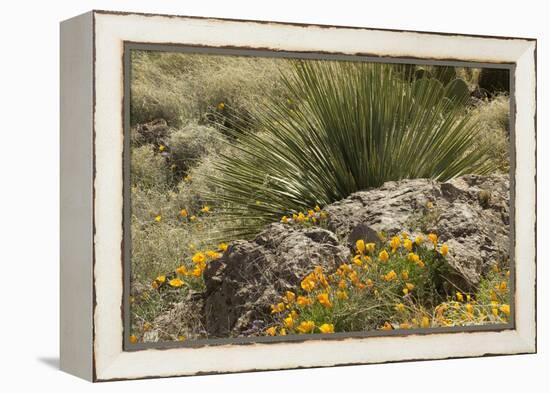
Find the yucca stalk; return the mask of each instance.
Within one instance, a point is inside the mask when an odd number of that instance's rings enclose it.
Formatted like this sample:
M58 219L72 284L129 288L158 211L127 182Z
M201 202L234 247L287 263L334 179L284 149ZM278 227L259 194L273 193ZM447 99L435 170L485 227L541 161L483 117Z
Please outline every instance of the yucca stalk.
M252 235L266 223L276 221L283 215L304 210L316 205L322 206L344 198L354 192L382 185L385 181L409 178L430 178L443 181L467 173L483 174L493 170L494 164L489 161L486 150L473 147L478 130L465 109L468 94L453 94L457 80L445 87L435 79L422 78L412 82L401 74L399 66L352 62L294 61L293 71L283 77L290 99L286 102L274 100L268 105L253 111L245 127L228 128L227 132L235 136L235 154L221 156L216 165L219 175L209 178L218 192L210 197L223 206L225 219L234 222L234 236ZM235 120L232 124L245 124Z

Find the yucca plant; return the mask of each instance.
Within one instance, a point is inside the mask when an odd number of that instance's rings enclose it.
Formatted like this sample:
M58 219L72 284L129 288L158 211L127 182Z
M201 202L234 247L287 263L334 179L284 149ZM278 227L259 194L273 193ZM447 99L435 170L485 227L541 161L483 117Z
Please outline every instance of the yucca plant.
M344 198L357 191L379 186L386 181L408 178L427 178L446 180L467 173L485 174L495 167L488 159L487 149L473 147L478 130L466 111L468 93L461 80L453 80L446 86L434 78L421 78L413 81L403 77L401 66L353 62L293 61L292 72L282 76L288 92L288 101L273 100L267 105L252 111L246 127L225 130L235 137L233 154L220 156L216 164L219 175L209 178L217 192L209 197L223 205L225 219L235 222L234 236L252 235L265 223L279 220L282 215L303 210L316 205L322 206Z

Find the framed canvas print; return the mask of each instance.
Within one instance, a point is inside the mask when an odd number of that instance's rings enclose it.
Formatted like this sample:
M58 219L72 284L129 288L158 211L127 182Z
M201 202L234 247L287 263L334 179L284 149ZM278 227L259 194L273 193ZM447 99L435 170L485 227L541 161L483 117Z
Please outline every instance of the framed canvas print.
M61 23L61 368L67 372L96 381L527 353L536 352L536 100L536 43L535 39L498 37L93 11Z

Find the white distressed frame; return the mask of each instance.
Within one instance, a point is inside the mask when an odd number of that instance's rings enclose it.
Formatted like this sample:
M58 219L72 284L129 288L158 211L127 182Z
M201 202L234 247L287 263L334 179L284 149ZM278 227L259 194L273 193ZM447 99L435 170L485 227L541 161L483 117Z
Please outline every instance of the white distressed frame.
M536 352L536 253L535 249L536 227L536 100L536 41L529 39L513 39L350 28L297 25L149 15L93 12L93 37L95 64L93 73L94 103L94 212L95 234L93 239L94 259L93 359L82 359L85 368L91 366L94 380L126 379L163 376L327 366L350 364ZM166 43L218 47L259 48L303 52L327 52L395 57L407 57L478 62L515 63L515 133L521 136L516 138L515 251L515 329L496 332L472 332L382 337L352 338L340 340L312 340L301 343L257 343L249 345L225 345L196 348L151 349L127 352L123 351L123 321L121 314L123 291L123 275L121 254L123 201L123 58L124 42Z

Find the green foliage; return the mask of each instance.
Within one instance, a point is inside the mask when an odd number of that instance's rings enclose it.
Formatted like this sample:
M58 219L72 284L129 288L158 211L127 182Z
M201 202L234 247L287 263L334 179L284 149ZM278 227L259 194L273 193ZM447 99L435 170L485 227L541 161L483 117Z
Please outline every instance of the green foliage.
M400 77L398 69L393 65L343 62L309 62L295 61L291 72L283 77L289 93L289 100L274 99L267 105L252 113L251 127L255 132L242 129L231 133L239 138L235 146L239 154L222 156L216 165L221 175L209 179L224 192L210 196L225 204L226 216L229 220L239 217L249 221L242 228L241 235L251 234L264 223L278 219L285 211L299 211L316 204L324 205L346 197L355 191L380 186L384 181L408 178L431 178L443 181L467 173L489 173L495 166L488 158L488 147L472 150L478 130L465 109L466 96L453 94L460 84L452 82L446 86L434 78L423 78L409 82Z

